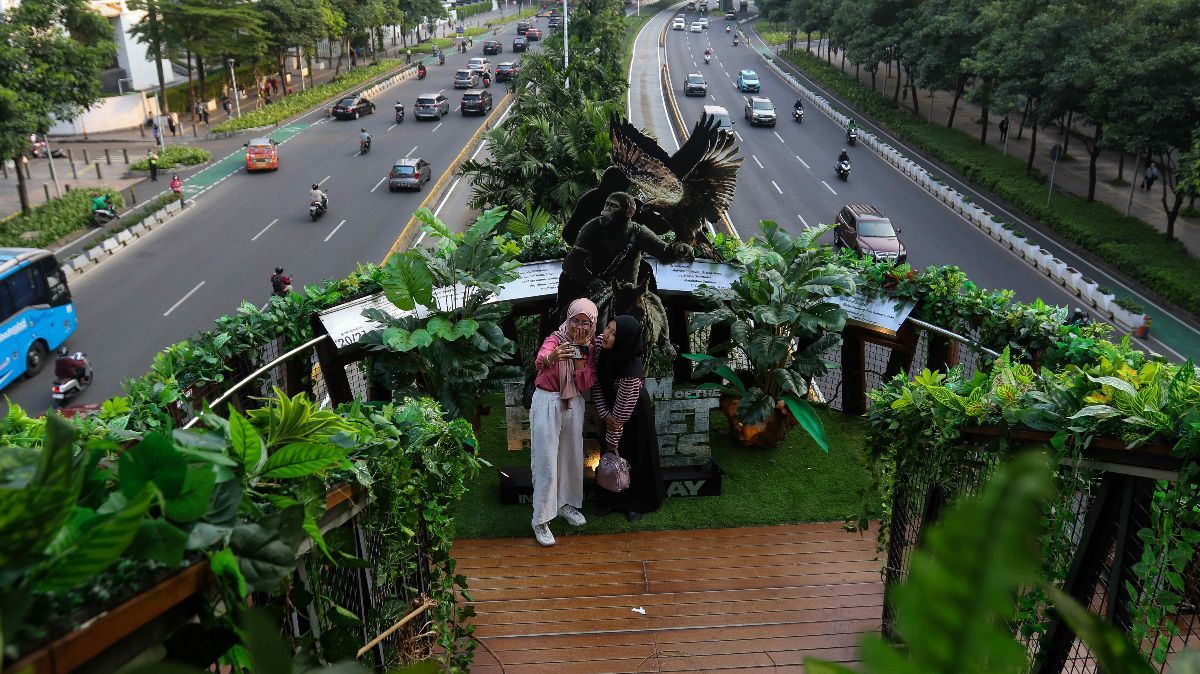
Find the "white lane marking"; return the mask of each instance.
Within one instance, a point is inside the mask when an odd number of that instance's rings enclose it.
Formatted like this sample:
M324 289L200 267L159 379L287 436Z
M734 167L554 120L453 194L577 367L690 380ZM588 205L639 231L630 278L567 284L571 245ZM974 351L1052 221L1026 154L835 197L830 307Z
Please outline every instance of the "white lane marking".
M821 182L829 191L835 195L837 195L837 193L826 181L822 180Z
M783 193L781 188L772 180L771 182L772 186L776 189L778 193L782 195Z
M760 169L764 169L765 168L763 164L762 164L760 160L758 160L756 156L752 154L751 156L752 158L759 167Z
M360 156L361 152L361 150L357 152L352 156L356 156L354 157Z
M325 237L324 242L328 242L345 223L347 221L344 219Z
M405 159L409 157L417 150L419 146L415 146L405 155Z
M431 131L434 132L435 132L443 126L444 122L439 122L439 124Z
M326 181L330 179L331 176L327 176L318 182L318 187L319 186L323 185Z
M436 93L440 94L444 93L445 89L444 88L440 90Z
M459 105L455 107L454 111L457 112L461 110L461 102Z
M387 178L387 175L380 179L380 181L369 191L373 193Z
M169 308L163 315L165 317L169 316L172 312L201 288L207 281L202 281L187 293L178 301Z
M392 124L391 127L390 125L386 131L390 131L391 130L397 126L397 124Z
M802 215L798 214L797 215L803 226L807 227L808 225L807 221L804 219Z
M780 141L782 143L786 142L784 140L777 131L775 131L773 132Z
M741 134L735 131L735 135L738 139L740 142L744 142L744 139L739 135Z
M256 240L263 234L271 227L278 222L278 218L273 220L265 227L251 239L252 242Z
M800 156L796 155L796 159L807 169L810 169L810 167Z

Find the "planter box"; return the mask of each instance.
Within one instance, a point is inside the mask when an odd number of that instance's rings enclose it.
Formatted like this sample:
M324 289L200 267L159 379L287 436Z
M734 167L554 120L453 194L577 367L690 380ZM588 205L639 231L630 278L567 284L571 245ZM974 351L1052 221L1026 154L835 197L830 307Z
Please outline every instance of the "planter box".
M1001 244L1010 249L1013 247L1013 240L1015 237L1011 229L1000 228L997 235L997 239Z
M1095 296L1097 294L1098 284L1093 281L1089 281L1081 276L1076 282L1076 287L1079 292L1080 297L1087 303L1094 307L1096 305Z
M1021 257L1032 264L1034 263L1034 257L1040 248L1040 244L1027 239L1024 240L1014 247L1014 251L1021 255Z
M1083 277L1081 272L1071 266L1066 266L1063 275L1063 286L1075 294L1080 296L1081 292L1078 284Z
M1112 317L1118 328L1130 331L1143 324L1144 315L1131 312L1115 304L1112 305Z
M1044 273L1048 273L1053 256L1050 252L1040 247L1037 252L1034 254L1033 259L1036 267Z
M1093 304L1105 317L1112 318L1113 314L1113 308L1115 305L1115 296L1106 293L1102 293L1097 290L1093 295Z
M1026 240L1022 237L1013 234L1010 239L1009 243L1009 247L1011 250L1019 255L1023 255L1023 252L1027 245Z
M1048 263L1047 273L1055 281L1063 285L1063 279L1065 275L1065 271L1067 266L1065 262L1055 257L1051 256Z

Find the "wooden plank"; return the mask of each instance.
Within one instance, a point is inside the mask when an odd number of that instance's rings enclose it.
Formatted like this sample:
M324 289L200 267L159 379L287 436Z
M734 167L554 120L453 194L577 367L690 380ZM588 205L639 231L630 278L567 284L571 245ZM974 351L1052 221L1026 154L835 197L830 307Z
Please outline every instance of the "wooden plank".
M816 532L832 532L844 535L849 534L859 535L858 533L845 531L841 523L825 522L705 529L674 529L646 532L639 531L614 534L591 535L586 537L608 542L625 541L635 541L650 534L658 540L680 539L691 541L709 539L725 539L760 536L775 536ZM471 549L508 548L515 538L463 538L458 541Z
M584 597L566 597L530 600L473 601L478 612L510 612L550 610L572 608L591 608L602 605L623 607L642 606L646 607L671 604L687 604L722 603L763 599L795 599L809 597L848 595L874 595L883 596L883 583L876 578L873 582L843 585L829 585L747 590L696 590L678 593L637 594L605 597L603 603L594 598Z

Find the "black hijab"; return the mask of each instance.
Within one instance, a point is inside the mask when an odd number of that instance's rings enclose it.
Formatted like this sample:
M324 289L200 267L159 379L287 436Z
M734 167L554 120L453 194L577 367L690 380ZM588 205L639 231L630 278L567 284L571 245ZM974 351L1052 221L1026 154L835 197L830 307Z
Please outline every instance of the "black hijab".
M623 315L613 318L617 323L613 348L609 350L602 350L597 365L598 380L605 396L610 402L614 399L616 388L616 380L624 378L641 378L644 373L645 345L641 323L634 316Z

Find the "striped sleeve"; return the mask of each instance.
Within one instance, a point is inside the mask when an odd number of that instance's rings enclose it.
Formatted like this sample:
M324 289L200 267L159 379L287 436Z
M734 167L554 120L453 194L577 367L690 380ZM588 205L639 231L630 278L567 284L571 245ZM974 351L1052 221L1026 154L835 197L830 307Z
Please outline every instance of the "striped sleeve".
M639 378L622 378L617 381L616 399L610 412L618 425L616 429L608 429L605 439L609 445L614 447L618 445L623 432L624 425L628 422L636 406L643 381Z

